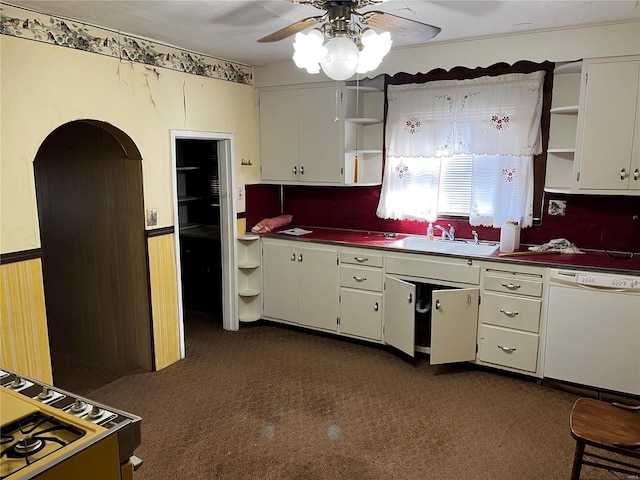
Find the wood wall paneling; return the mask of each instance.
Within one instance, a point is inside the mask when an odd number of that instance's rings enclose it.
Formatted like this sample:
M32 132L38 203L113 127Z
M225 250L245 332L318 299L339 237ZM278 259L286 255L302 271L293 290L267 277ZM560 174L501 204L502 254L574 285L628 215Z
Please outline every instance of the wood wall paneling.
M44 296L42 268L40 259L33 259L21 262L14 262L1 265L0 346L0 366L49 384L53 382Z
M153 325L155 369L159 370L181 359L180 352L180 329L179 324L175 250L173 234L149 237L148 242L149 268Z

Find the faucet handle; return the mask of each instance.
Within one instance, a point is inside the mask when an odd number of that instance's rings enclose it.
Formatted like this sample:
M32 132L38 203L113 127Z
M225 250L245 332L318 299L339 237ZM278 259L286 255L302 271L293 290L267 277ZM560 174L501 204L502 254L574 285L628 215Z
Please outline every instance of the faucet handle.
M472 234L474 239L474 243L477 244L479 243L479 239L478 234L476 230L472 230Z

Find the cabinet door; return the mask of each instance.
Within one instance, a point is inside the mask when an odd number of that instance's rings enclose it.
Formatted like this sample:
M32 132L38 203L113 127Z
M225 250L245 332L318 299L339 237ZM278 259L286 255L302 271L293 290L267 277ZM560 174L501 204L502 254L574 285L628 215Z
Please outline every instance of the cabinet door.
M384 342L396 348L414 358L415 352L415 308L416 288L413 284L388 276L385 279L384 318Z
M298 249L298 276L299 308L299 324L332 331L337 331L338 305L338 280L337 249L302 247Z
M368 339L381 340L382 336L382 296L380 293L357 290L341 289L340 314L340 333L357 336Z
M298 113L299 117L300 173L299 180L306 182L325 182L338 183L342 181L342 155L344 139L342 105L339 87L333 86L302 89L298 90Z
M640 78L640 61L620 61L614 62L593 63L587 66L586 91L584 99L584 105L581 110L582 125L578 189L627 190L630 183L634 184L631 160L636 120L638 89ZM625 170L626 176L621 174L621 169Z
M280 243L274 243L263 240L263 257L262 261L263 271L263 312L266 317L292 322L297 322L298 316L298 286L297 273L298 269L297 250L292 242Z
M479 288L470 288L468 289L442 290L434 290L432 294L432 310L431 343L430 364L440 364L476 360L476 345L479 302Z
M299 148L298 137L298 101L297 90L262 91L259 98L260 138L262 173L262 180L283 181L294 181L298 179Z

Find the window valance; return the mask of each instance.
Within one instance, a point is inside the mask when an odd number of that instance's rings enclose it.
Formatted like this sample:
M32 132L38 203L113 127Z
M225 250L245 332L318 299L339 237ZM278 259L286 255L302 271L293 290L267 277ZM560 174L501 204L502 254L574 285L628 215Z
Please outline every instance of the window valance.
M435 157L461 155L504 155L527 156L541 153L541 122L544 70L527 74L508 74L495 77L486 76L474 79L436 81L419 84L389 85L387 94L388 100L387 129L388 155L396 157Z

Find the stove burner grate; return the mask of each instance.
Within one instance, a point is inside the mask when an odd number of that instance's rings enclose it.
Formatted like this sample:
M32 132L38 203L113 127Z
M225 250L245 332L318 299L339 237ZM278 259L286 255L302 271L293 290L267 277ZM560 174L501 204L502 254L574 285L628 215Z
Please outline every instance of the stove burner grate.
M66 446L84 436L85 432L79 428L61 421L53 417L40 413L36 413L3 427L1 445L8 445L0 451L0 463L2 467L0 471L0 480L5 479L23 468L32 464L52 453Z

